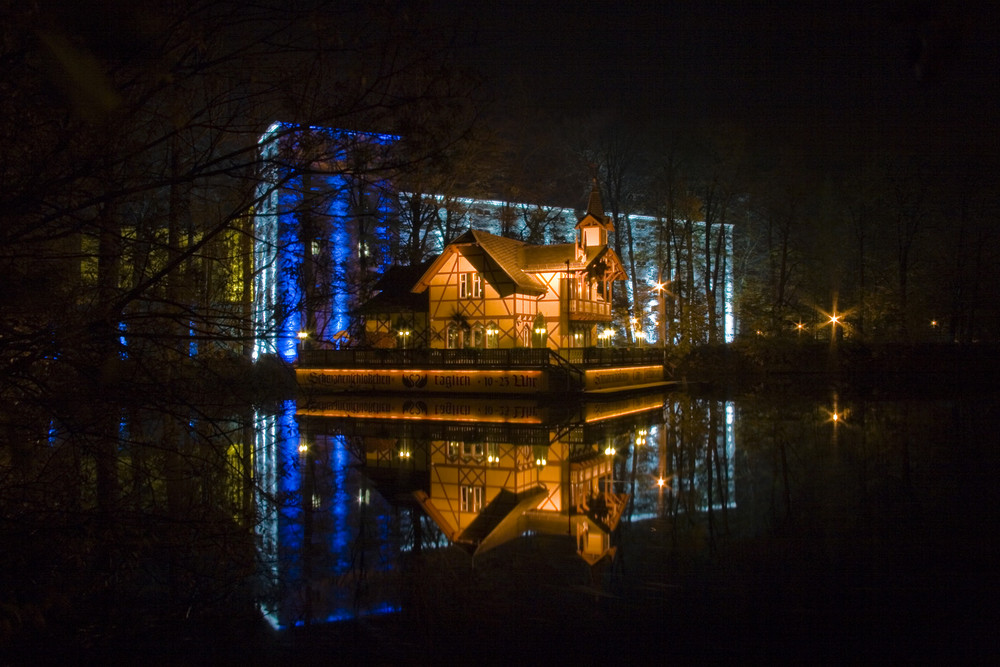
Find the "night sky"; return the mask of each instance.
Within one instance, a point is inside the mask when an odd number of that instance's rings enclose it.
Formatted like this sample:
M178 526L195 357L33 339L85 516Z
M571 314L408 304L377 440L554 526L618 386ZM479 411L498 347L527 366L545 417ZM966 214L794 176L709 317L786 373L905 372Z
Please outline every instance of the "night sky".
M498 98L521 97L555 111L615 110L631 118L677 125L733 122L766 139L822 152L843 145L862 145L892 152L935 154L945 161L970 158L994 161L1000 152L995 124L1000 96L1000 50L996 33L998 10L963 2L821 2L813 0L785 3L709 1L691 2L519 2L485 3L456 10L451 18L462 28L462 60L491 78Z

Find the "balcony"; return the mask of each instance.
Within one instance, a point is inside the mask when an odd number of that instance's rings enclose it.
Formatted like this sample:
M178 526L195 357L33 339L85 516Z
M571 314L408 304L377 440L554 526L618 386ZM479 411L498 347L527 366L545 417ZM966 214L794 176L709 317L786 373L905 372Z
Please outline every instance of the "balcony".
M611 321L611 306L609 302L584 299L573 298L568 300L567 308L570 319L581 321Z

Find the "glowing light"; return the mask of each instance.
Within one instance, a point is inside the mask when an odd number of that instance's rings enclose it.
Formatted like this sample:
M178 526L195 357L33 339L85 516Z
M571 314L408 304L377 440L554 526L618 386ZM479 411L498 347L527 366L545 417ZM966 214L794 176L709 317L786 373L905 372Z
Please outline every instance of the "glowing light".
M665 486L667 482L667 480L663 477L659 477L657 480L657 486L661 488Z
M535 461L536 466L543 467L547 464L547 460L544 458L537 458Z
M605 455L609 456L613 456L616 454L616 450L613 446L609 445L604 451Z
M298 445L298 450L299 454L304 454L308 452L308 445L305 443L300 443L299 447Z
M409 450L403 449L399 451L399 457L402 459L407 459L411 458L412 454Z
M301 330L297 332L296 337L300 340L306 340L309 336L309 332L304 330Z

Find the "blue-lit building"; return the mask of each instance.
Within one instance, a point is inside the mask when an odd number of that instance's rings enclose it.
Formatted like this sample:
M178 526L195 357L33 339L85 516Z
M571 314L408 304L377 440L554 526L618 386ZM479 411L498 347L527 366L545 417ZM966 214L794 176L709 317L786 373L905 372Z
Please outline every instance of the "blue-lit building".
M431 193L417 195L399 190L393 179L394 152L398 144L394 136L274 123L259 140L264 170L259 186L258 207L254 212L254 360L263 355L276 355L288 362L296 361L301 346L332 348L362 344L363 323L355 321L358 307L375 295L377 283L401 254L398 250L406 244L406 224L399 224L415 195L441 224L425 231L427 253L436 254L459 233L471 228L503 236L516 236L536 244L554 244L569 241L581 212L563 207L439 195ZM667 314L654 287L665 276L649 261L637 262L636 273L642 294L629 295L636 308L632 325L636 340L678 342L672 328L660 326ZM728 236L716 315L723 339L731 342L737 331L733 312L732 235ZM646 215L631 215L635 247L654 248L661 220ZM692 259L694 274L707 273Z
M306 128L275 122L260 139L264 170L258 193L259 208L254 213L255 254L254 307L254 358L273 353L290 362L296 359L299 345L339 345L347 342L351 329L350 312L357 304L365 285L380 274L391 261L386 247L391 234L388 225L396 207L392 184L382 176L382 165L387 164L394 140L391 136L316 128Z

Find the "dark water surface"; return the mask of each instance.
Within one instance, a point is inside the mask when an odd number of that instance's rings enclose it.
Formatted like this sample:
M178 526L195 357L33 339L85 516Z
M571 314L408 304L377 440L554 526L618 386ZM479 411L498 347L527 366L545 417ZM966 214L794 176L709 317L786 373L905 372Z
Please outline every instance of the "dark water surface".
M362 396L305 398L223 420L182 413L173 426L133 412L133 424L123 417L115 483L117 516L88 513L86 486L39 485L36 503L6 504L6 568L0 638L14 638L0 663L285 664L584 661L617 664L744 659L799 662L912 661L988 661L998 658L998 500L1000 395L920 389L864 392L802 387L725 396L674 393L640 394L581 403L564 399ZM8 470L71 471L86 475L89 451L53 439L50 459L12 461ZM84 507L67 515L66 498Z
M998 657L997 624L998 404L996 395L924 398L842 397L832 391L807 397L796 391L723 400L673 393L576 406L454 399L401 404L365 399L302 403L275 451L296 451L282 483L286 499L299 498L264 524L265 561L274 563L277 580L262 608L277 631L274 657L318 660L334 655L387 660L599 659L613 663L738 658L777 660L960 660ZM607 507L625 499L618 522Z

